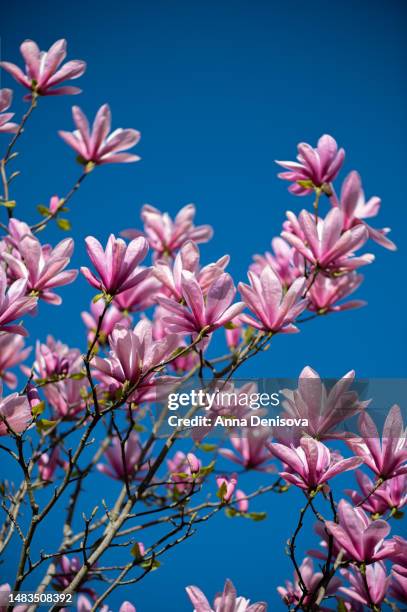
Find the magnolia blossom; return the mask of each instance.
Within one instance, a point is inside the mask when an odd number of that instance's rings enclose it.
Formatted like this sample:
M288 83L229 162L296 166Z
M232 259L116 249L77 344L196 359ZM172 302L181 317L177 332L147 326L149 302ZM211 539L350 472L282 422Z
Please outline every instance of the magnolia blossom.
M244 513L248 512L249 506L249 501L246 494L241 489L237 489L235 495L236 502L238 511Z
M26 73L25 73L15 64L8 62L0 62L0 66L11 74L14 79L33 93L43 96L50 95L79 94L82 91L76 87L68 86L58 87L63 81L75 79L83 75L86 69L86 62L79 60L70 61L60 66L66 56L66 40L60 39L53 44L47 52L40 50L35 42L31 40L26 40L21 44L20 49L22 55L25 62ZM27 98L31 98L30 94Z
M307 306L307 300L301 298L305 284L305 279L297 279L284 295L282 282L270 266L265 266L259 277L249 270L248 275L250 286L240 282L238 288L247 306L257 318L245 314L241 315L241 321L261 330L272 332L292 333L300 331L293 323L298 316Z
M273 457L266 445L270 435L270 431L266 429L256 428L251 428L242 433L241 437L231 436L230 441L235 451L224 448L219 449L219 453L224 457L236 463L241 465L246 469L254 469L264 471L271 469L265 465Z
M6 397L2 397L2 385L0 381L0 436L8 435L10 429L16 433L20 433L26 429L32 418L30 404L26 396L15 393Z
M196 243L203 243L207 242L212 238L213 230L210 225L195 226L193 223L196 211L194 204L188 204L179 211L173 221L168 213L164 213L152 206L147 204L142 207L141 216L144 226L144 232L154 253L154 258L158 259L161 257L174 256L177 250L181 248L184 243L190 240ZM131 239L143 233L133 229L123 230L122 235L127 238Z
M291 447L291 448L279 443L271 443L269 446L271 452L287 466L293 471L291 472L286 471L280 472L280 476L289 482L305 490L315 491L321 485L340 473L354 469L359 466L362 462L360 458L354 457L346 459L335 460L330 451L324 444L312 438L303 437L298 448Z
M227 503L231 500L237 484L237 475L233 473L230 477L221 475L216 477L216 481L218 488L218 494L222 502Z
M391 597L393 597L398 601L403 603L407 603L407 575L399 571L400 566L393 566L391 576L391 580L389 593Z
M142 237L132 240L128 245L121 239L117 239L112 233L108 240L105 250L97 239L91 236L87 237L85 241L88 255L97 272L97 276L86 267L81 267L81 272L92 286L109 295L116 295L127 289L132 288L145 279L150 270L136 267L147 256L148 247L147 241Z
M108 309L103 318L99 329L98 342L102 344L106 344L108 336L112 333L115 326L119 325L123 327L130 327L131 323L130 317L125 315L113 304L111 304ZM88 330L88 342L92 343L95 337L96 330L105 307L103 300L99 300L96 302L91 301L90 308L91 313L83 311L81 314L82 319Z
M137 433L133 430L123 444L118 436L113 436L111 446L105 452L105 456L108 462L108 465L99 462L96 466L99 471L116 480L132 480L134 479L141 480L148 465L138 465L140 460L143 449ZM135 471L136 465L138 468L137 472Z
M304 276L303 263L295 249L288 244L285 240L278 236L272 239L271 244L272 252L267 252L262 255L253 255L254 262L250 268L258 277L265 267L269 266L278 276L284 286L288 287L299 277Z
M372 494L372 492L375 488L375 483L363 472L358 470L356 473L356 478L360 489L360 493L353 490L345 490L345 492L350 498L355 505L359 505L365 510L374 515L382 515L389 511L396 510L400 510L403 506L407 504L407 474L398 476L386 481Z
M309 299L308 309L319 314L324 314L330 312L338 312L361 307L367 304L362 300L351 300L338 304L339 301L354 293L359 287L364 280L363 276L355 272L351 272L335 278L328 277L321 274L317 275L312 285L307 294Z
M56 590L62 591L68 587L82 566L82 561L78 556L69 557L64 555L58 559L58 568L54 575L54 579ZM92 599L96 598L93 590L82 583L77 589L77 593L85 593L91 596ZM92 580L92 568L91 568L88 575L87 580Z
M46 453L42 453L38 462L38 468L40 476L43 481L52 481L56 470L58 466L66 468L69 463L60 459L60 455L59 448L55 447L50 454Z
M285 398L282 403L287 417L297 419L308 419L308 426L302 429L309 436L319 439L342 437L342 433L338 429L338 425L366 408L369 402L360 402L357 392L350 390L355 378L355 374L353 370L347 373L333 385L329 391L322 382L318 373L307 365L301 372L298 381L298 388L293 391L289 389L282 389L281 394Z
M167 465L169 473L170 473L171 481L175 483L174 488L180 493L184 493L190 491L193 483L198 481L192 477L196 476L199 472L201 468L201 461L192 453L185 454L181 451L177 451L172 459L167 459Z
M24 348L24 341L21 336L7 333L0 333L0 377L10 389L15 389L17 385L17 378L15 374L9 371L9 369L24 361L28 356L32 347Z
M358 225L343 232L344 218L342 211L335 207L330 210L325 219L319 218L317 223L314 216L304 209L300 214L297 221L302 233L303 239L291 231L282 231L281 236L314 266L326 272L335 273L350 271L373 262L375 257L371 254L365 254L361 256L355 257L354 252L363 246L368 238L367 229L362 225Z
M140 160L139 156L122 152L135 146L140 140L140 134L137 130L118 128L109 134L111 127L111 113L108 103L100 107L97 113L91 130L87 118L78 106L73 106L72 110L73 120L77 129L73 132L61 131L58 132L62 139L77 152L81 163L87 164L90 162L97 165L109 163L122 163L135 162Z
M242 311L244 307L244 302L232 304L236 291L231 276L226 273L222 273L211 283L205 296L193 273L184 271L181 278L182 297L186 304L185 306L167 298L160 297L156 300L171 314L164 319L170 332L196 334L204 332L209 333L226 324Z
M359 417L359 429L361 437L355 438L351 438L346 442L350 448L356 455L360 456L368 467L379 477L385 479L392 478L399 475L407 473L407 430L404 429L403 420L399 406L394 405L390 410L385 420L381 443L377 428L373 420L368 414L364 413Z
M209 288L217 278L223 274L225 268L229 262L229 256L225 255L216 262L208 265L201 268L199 261L200 256L198 246L191 241L187 241L180 249L173 262L167 259L158 260L152 269L152 273L161 283L166 295L173 297L177 300L181 300L183 296L182 283L182 277L184 271L192 273L200 286L204 295L206 294Z
M96 378L103 381L106 385L111 385L115 388L119 388L126 384L139 386L148 385L155 377L155 368L172 355L178 346L179 342L178 336L170 334L160 341L153 342L151 321L141 320L133 330L117 326L113 331L109 339L111 349L109 358L103 358L96 356L92 359L92 364ZM133 401L133 394L128 400Z
M31 297L26 295L27 285L27 281L22 279L14 281L8 286L6 275L0 264L0 332L7 332L26 336L27 332L23 326L18 324L10 324L28 313L32 314L35 312L37 304L37 297Z
M316 149L306 143L302 143L298 144L298 149L297 162L283 161L276 161L276 163L289 171L283 172L278 175L278 177L293 183L289 188L290 192L296 195L305 195L314 191L315 187L320 188L332 182L336 177L343 163L345 156L345 152L342 148L338 150L337 144L333 137L329 135L323 135L318 141Z
M197 586L188 586L186 590L194 609L194 612L267 612L267 604L262 602L250 604L250 600L238 596L235 588L230 580L226 580L223 592L216 596L212 607L203 592Z
M380 210L381 202L380 198L376 197L372 197L366 203L359 174L353 170L346 178L343 183L341 192L340 201L334 193L332 197L332 202L334 206L338 206L342 211L344 215L344 229L348 229L359 224L364 225L369 233L369 237L382 246L393 251L397 249L396 245L385 236L390 232L389 228L377 230L366 223L364 219L376 216Z
M37 340L35 352L35 359L32 368L38 378L49 379L61 377L80 372L82 362L80 349L72 348L58 340L55 340L52 335L48 335L45 344ZM23 371L29 376L32 370L24 366Z
M304 607L310 601L310 597L319 586L322 578L323 577L322 572L315 572L313 561L307 556L302 562L299 568L301 576L308 593L303 599L303 592L300 585L299 577L296 571L294 574L294 581L285 580L285 587L281 586L277 587L277 591L287 606L295 605L302 599ZM329 582L327 587L326 594L328 596L335 594L342 581L336 577L333 577Z
M344 549L350 558L360 563L371 563L391 557L395 549L395 544L391 541L385 541L386 536L390 533L390 526L386 521L379 519L372 522L367 515L361 508L354 507L342 498L338 505L337 511L339 524L332 521L325 521L326 530L332 535L338 546Z
M59 419L72 420L76 418L86 407L85 399L88 395L87 388L87 384L85 380L77 379L66 379L55 383L49 384L44 387L44 393L48 402L52 408L54 416Z
M25 235L18 244L18 254L3 253L3 258L9 267L10 272L17 278L24 279L27 283L27 292L42 299L51 304L58 305L62 303L62 299L51 290L55 288L72 283L77 278L77 270L65 270L73 253L74 243L72 239L68 238L62 241L53 249L48 245L42 246L38 239L32 236Z
M237 316L233 318L225 328L225 335L226 343L229 349L233 351L237 348L243 337L245 327L244 329L242 318L241 320L241 315L237 315Z
M0 133L15 133L18 129L18 125L15 123L9 121L14 117L14 113L4 113L10 107L12 100L12 90L4 88L0 90Z
M350 583L350 587L341 586L338 590L346 595L353 601L370 607L370 603L380 606L383 602L388 592L390 578L387 574L384 562L377 562L367 566L365 570L366 574L364 579L359 570L355 569L350 570L346 569L341 570L341 575Z
M115 296L114 301L115 305L124 313L132 313L141 312L149 308L154 304L161 287L161 283L152 275L147 275L147 276L131 288L121 292ZM137 272L142 272L143 268L140 266Z
M8 605L10 600L9 597L12 592L11 586L7 583L5 583L0 585L0 612L6 612ZM13 612L27 612L27 605L13 605Z

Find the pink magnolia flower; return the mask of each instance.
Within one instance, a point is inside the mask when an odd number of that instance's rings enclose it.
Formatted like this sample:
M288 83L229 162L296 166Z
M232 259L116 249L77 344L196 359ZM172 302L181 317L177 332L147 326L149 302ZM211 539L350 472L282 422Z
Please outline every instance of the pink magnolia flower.
M135 146L140 140L140 134L137 130L118 128L109 134L111 127L111 112L108 104L103 104L97 113L91 130L88 121L81 109L77 106L73 106L72 110L73 120L77 129L73 132L63 131L58 132L61 138L72 148L78 153L79 161L85 165L90 162L96 165L100 165L108 163L126 163L140 161L140 156L122 152Z
M141 312L149 308L154 304L161 287L161 283L153 275L148 275L133 287L122 292L115 296L114 302L121 311L125 313L132 313ZM140 273L144 269L140 265L139 269Z
M196 211L194 204L189 204L182 208L177 214L174 220L170 217L168 213L164 213L152 206L147 204L143 206L141 213L141 218L144 224L144 231L151 247L154 251L155 259L168 256L173 257L177 251L181 248L184 243L190 240L196 243L204 243L209 241L213 235L213 231L212 227L208 225L194 226L194 219ZM130 239L143 234L139 230L129 229L122 232L123 236Z
M379 519L380 520L371 521L365 512L360 508L355 508L342 498L338 505L337 511L339 524L332 521L326 521L325 526L338 545L345 550L349 557L355 561L368 564L391 557L395 549L395 544L391 541L385 541L386 536L390 533L390 526L386 521Z
M367 466L379 477L385 479L392 478L399 475L407 473L407 430L404 429L403 420L399 406L394 405L390 410L385 420L381 443L377 428L373 420L368 414L364 413L359 417L359 429L361 436L360 438L350 438L347 443L352 452L361 457Z
M1 265L0 268L0 332L7 332L26 336L27 332L23 326L19 324L10 324L26 314L34 314L37 304L37 297L30 297L26 295L27 285L27 281L22 279L12 282L7 288L7 277Z
M61 84L63 81L75 79L83 75L86 69L86 63L80 60L76 60L70 61L60 67L66 56L66 40L62 39L55 42L47 52L41 51L33 40L25 40L20 46L20 50L26 65L26 71L25 73L15 64L8 62L0 62L0 66L12 75L15 80L32 92L40 96L52 95L77 94L82 91L76 87L66 86L60 87L55 89L54 87ZM26 96L28 99L32 96Z
M103 318L99 333L98 340L100 344L105 344L109 335L111 334L115 326L119 325L123 327L130 327L131 323L130 317L123 314L113 303L109 307ZM103 300L99 300L96 302L91 301L90 308L91 313L83 311L81 314L82 319L88 330L88 342L91 343L93 342L98 324L105 307Z
M85 241L88 254L97 273L98 277L86 267L81 267L81 272L92 286L98 289L108 295L114 296L127 289L134 287L144 280L149 273L149 269L142 269L137 267L147 254L148 248L147 242L142 236L133 240L128 245L121 239L117 239L112 233L108 240L105 250L97 239L91 236L87 237Z
M46 343L36 342L35 359L32 368L35 374L38 378L47 379L57 378L61 376L67 376L68 374L80 372L82 364L81 354L79 349L69 347L60 341L56 341L52 335L47 335ZM29 376L32 370L26 367L22 370Z
M201 461L192 453L185 454L181 451L177 451L172 459L167 459L167 466L171 479L174 483L174 488L180 493L185 493L191 490L191 486L197 480L192 477L197 474L198 474L201 468Z
M251 428L242 433L241 437L231 436L230 441L235 451L224 448L219 449L219 453L224 457L242 466L246 469L252 469L264 471L268 470L266 465L273 457L266 445L270 435L270 431L266 429L256 428Z
M305 279L297 279L284 295L281 281L274 271L267 265L258 277L252 272L248 272L250 286L240 282L238 288L247 306L257 318L245 314L241 314L241 321L258 329L275 333L292 333L300 331L293 323L298 316L307 306L307 300L301 299L305 284Z
M358 394L350 389L355 379L355 374L353 370L347 373L333 385L329 392L322 382L317 372L308 366L301 371L298 381L298 386L296 390L285 389L281 392L284 398L283 405L285 412L284 416L291 418L308 419L308 427L303 428L305 433L310 436L319 439L342 437L341 432L337 430L338 425L366 408L368 402L359 401Z
M359 570L354 568L350 569L341 569L341 575L350 583L350 587L341 586L338 590L347 595L353 601L368 606L372 603L379 607L383 602L388 592L388 588L391 576L387 576L385 564L382 562L376 562L366 567L366 582Z
M373 197L366 203L360 176L357 172L353 171L346 178L342 186L340 201L334 193L331 200L334 206L338 206L342 211L344 215L344 229L349 229L360 224L364 225L368 231L369 237L382 246L392 251L397 250L396 245L385 236L390 232L390 228L386 228L378 230L368 225L364 219L373 217L377 215L380 209L381 201L379 197Z
M287 466L293 471L291 472L286 471L280 472L280 477L304 490L314 491L321 485L340 473L354 469L359 466L362 462L361 458L355 457L345 459L335 460L330 451L323 443L308 437L303 437L300 442L300 446L296 448L292 446L291 448L279 443L271 443L269 446L270 451Z
M226 343L229 349L233 351L237 348L242 339L244 331L243 323L241 319L241 315L238 315L232 319L229 324L225 329L225 335Z
M347 230L343 231L344 223L344 217L342 212L339 208L333 207L324 219L319 218L317 223L314 217L307 210L302 210L297 220L304 238L300 238L297 234L287 231L282 231L281 236L314 266L326 272L335 273L350 271L373 262L375 257L370 253L355 257L354 252L363 246L368 238L368 233L364 225L358 225Z
M22 337L18 335L4 333L0 333L0 380L1 378L10 389L15 389L17 385L17 378L15 374L9 371L9 369L24 361L28 356L32 347L24 348L24 341Z
M205 295L210 287L216 279L223 274L225 268L229 262L229 256L225 255L216 262L208 265L201 268L199 261L200 255L198 246L191 241L187 241L180 249L173 262L167 259L158 260L152 269L152 273L161 283L166 295L173 297L177 300L181 300L183 296L182 291L182 276L184 271L192 273L196 279L204 294Z
M12 592L11 587L8 583L0 584L0 612L6 612L9 604L9 597ZM25 605L20 605L14 606L13 604L13 612L26 612L28 607Z
M227 503L231 500L237 484L237 475L233 473L230 477L226 476L217 476L216 481L218 488L218 495L223 503Z
M335 140L329 135L323 135L318 141L316 149L306 143L302 143L298 144L298 149L297 162L283 161L276 161L276 163L289 171L283 172L278 175L278 177L293 183L289 188L290 192L296 195L305 195L313 192L315 187L319 188L332 182L336 177L343 164L345 153L344 149L339 149ZM305 180L306 184L300 184Z
M188 586L186 590L195 612L267 612L267 604L262 602L250 604L250 600L238 596L235 588L230 580L226 580L223 592L216 596L212 607L203 592L197 586Z
M67 468L68 462L61 460L59 448L55 447L50 454L46 453L42 453L38 462L38 467L40 476L43 481L52 481L56 470L59 467Z
M305 557L299 568L302 579L307 589L308 593L303 600L303 606L310 602L310 597L319 585L322 578L322 572L315 572L313 561L309 557ZM285 587L281 586L277 587L277 591L286 605L289 606L297 604L302 599L303 593L301 588L298 573L294 572L294 582L287 580L285 582ZM337 577L333 577L329 583L327 588L326 595L330 596L334 595L342 583Z
M141 320L133 330L117 326L113 331L109 339L111 349L109 358L102 358L95 356L92 360L92 364L96 378L103 381L106 385L112 385L116 388L122 387L124 384L141 386L146 385L155 380L156 373L154 369L171 356L179 344L178 336L170 334L160 341L153 341L151 321Z
M0 133L15 133L18 129L18 125L9 121L14 117L14 113L3 113L10 107L12 100L12 90L4 88L0 90Z
M399 571L400 566L393 566L391 576L391 581L390 586L389 595L394 598L398 601L403 603L407 603L407 575Z
M285 240L278 236L272 239L271 244L272 252L267 252L262 255L253 255L254 263L249 267L258 277L265 267L269 266L278 276L285 287L289 287L296 279L304 275L303 264L295 249L288 244Z
M241 490L239 488L236 492L235 497L238 511L243 513L247 513L249 508L249 501L246 494Z
M147 468L147 465L138 466L140 460L142 451L142 447L137 433L133 431L129 436L122 446L121 442L118 436L113 436L111 446L105 452L105 456L108 462L108 465L99 462L96 466L99 471L116 480L125 480L126 478L130 481L134 479L139 480L143 479L143 474ZM138 468L137 472L135 471L136 465Z
M54 579L56 590L61 591L67 588L82 566L82 561L79 557L75 556L69 558L67 555L64 555L58 559L58 567L57 571L54 575ZM77 593L86 593L93 599L95 599L95 592L82 583L77 589ZM91 568L86 579L87 580L92 580L93 569Z
M18 246L19 255L6 253L2 257L7 263L12 274L17 278L24 279L27 284L27 292L51 304L58 305L62 303L62 299L51 290L55 288L72 283L76 279L78 272L74 270L65 270L73 253L74 243L72 239L68 238L62 241L53 249L48 245L42 246L38 239L28 235L22 238Z
M356 478L360 489L360 493L353 490L345 490L345 492L350 498L355 505L359 505L366 511L374 515L382 515L389 511L396 509L400 510L403 506L407 504L407 474L400 475L384 482L373 494L371 493L375 487L375 483L363 472L358 470L356 473Z
M49 210L51 214L55 214L62 205L63 207L63 200L61 204L61 199L56 195L55 195L50 198L49 206Z
M393 540L394 544L394 551L391 557L392 561L397 564L398 570L396 571L403 572L407 577L407 540L399 536L394 536Z
M244 302L232 304L236 291L231 276L224 272L211 283L205 296L193 273L184 271L181 279L182 297L186 304L185 306L167 298L160 297L156 300L171 314L164 319L170 332L190 334L209 333L229 322L244 309Z
M58 419L69 420L74 420L79 414L85 410L86 406L85 398L88 396L87 388L87 384L85 380L67 379L55 383L49 384L44 387L44 393L48 402L52 408L54 417Z
M308 309L319 314L324 314L330 312L338 312L361 307L367 304L362 300L351 300L338 304L339 301L342 300L355 292L364 280L363 276L355 272L351 272L335 278L327 277L319 273L316 278L307 294L309 299Z
M2 385L0 381L0 436L4 436L9 434L9 428L17 433L23 432L27 427L32 418L30 405L26 396L15 393L6 397L2 397Z

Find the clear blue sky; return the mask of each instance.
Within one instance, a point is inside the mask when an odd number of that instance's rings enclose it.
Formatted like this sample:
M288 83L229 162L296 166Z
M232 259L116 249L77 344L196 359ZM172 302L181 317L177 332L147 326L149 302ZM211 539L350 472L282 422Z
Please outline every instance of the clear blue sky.
M69 58L86 59L89 69L79 82L85 93L76 98L42 99L20 147L24 171L12 191L23 214L34 221L34 206L68 190L79 174L72 151L57 137L57 129L71 129L70 103L77 103L91 116L104 101L111 104L114 125L140 129L143 137L136 150L144 160L136 165L107 167L95 171L72 202L70 217L77 243L74 265L84 264L83 238L90 233L105 239L108 233L139 225L139 208L145 201L173 213L191 200L198 205L198 222L211 223L216 231L213 241L202 249L207 262L227 252L232 256L231 270L237 280L244 279L252 253L267 250L271 238L278 233L286 209L299 210L304 201L287 194L286 184L277 179L274 159L293 159L297 141L315 142L322 133L330 132L347 151L346 171L356 169L361 173L367 195L381 195L383 203L377 226L390 226L399 251L394 254L372 244L377 262L365 270L367 279L357 295L370 303L367 308L307 324L299 335L278 338L272 351L246 367L246 376L295 376L307 363L326 376L339 376L353 367L359 376L386 377L406 376L406 317L405 313L406 227L405 169L406 165L406 11L402 0L288 2L257 0L174 2L152 0L112 2L97 0L61 2L22 0L3 11L1 27L1 58L20 63L18 45L24 38L33 38L45 49L60 36L68 39ZM222 518L203 528L200 534L168 556L162 569L125 594L143 611L189 610L182 587L193 582L213 594L230 576L244 595L269 601L272 610L282 609L274 589L292 571L282 552L301 496L292 494L264 501L270 515L269 523L237 525ZM72 345L83 345L83 327L78 312L86 308L91 293L83 279L60 291L65 303L59 308L43 305L39 317L30 324L31 336L45 338L46 330ZM21 90L3 73L1 85L16 89L16 112L22 111ZM46 238L52 242L62 238L60 231L49 230ZM121 596L112 596L111 605L116 610Z

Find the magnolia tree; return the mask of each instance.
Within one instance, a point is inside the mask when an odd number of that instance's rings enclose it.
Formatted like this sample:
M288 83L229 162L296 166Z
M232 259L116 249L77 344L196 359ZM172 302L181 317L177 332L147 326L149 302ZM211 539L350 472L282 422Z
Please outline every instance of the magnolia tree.
M41 241L50 223L70 232L65 208L83 182L104 164L136 162L139 158L128 151L139 141L140 133L132 129L112 129L109 105L100 108L91 127L78 105L72 108L74 132L58 132L65 143L74 150L82 170L79 178L65 197L51 197L48 207L40 206L38 222L28 226L12 195L16 149L38 104L52 104L47 96L78 94L80 90L64 83L84 75L84 61L65 61L67 43L60 39L45 53L30 39L20 46L25 68L3 61L1 65L26 91L27 110L19 123L13 122L11 89L0 90L0 132L11 135L1 162L2 205L8 218L0 225L0 375L4 384L0 402L0 452L16 465L20 480L1 482L0 553L9 560L16 555L15 574L3 577L3 609L34 610L45 600L57 609L75 593L78 610L110 609L104 602L115 588L136 583L160 565L161 556L196 533L197 527L222 511L235 519L265 519L265 513L251 511L251 500L260 495L266 508L273 493L291 495L298 506L298 524L286 548L295 576L277 589L288 610L381 610L385 604L395 610L407 603L407 541L397 533L396 522L407 499L407 443L399 406L391 407L380 435L365 403L351 388L355 373L350 372L329 389L310 366L301 371L297 389L283 391L283 416L301 420L302 428L289 437L263 427L230 430L229 445L205 442L210 425L181 440L182 425L162 433L169 406L163 399L176 386L196 379L203 389L226 388L235 399L233 405L212 404L209 415L225 417L247 412L241 397L257 392L255 381L239 387L232 377L242 364L269 347L276 335L299 332L301 323L345 311L365 305L361 300L347 299L364 281L358 269L374 262L374 256L363 251L370 240L395 251L386 229L374 229L369 222L380 210L380 198L366 200L357 171L347 175L338 194L333 184L342 167L345 153L330 135L321 136L316 147L299 143L297 161L278 161L293 196L311 196L311 209L287 213L280 236L273 238L271 251L254 257L248 273L249 283L239 282L240 301L236 301L235 282L226 270L230 258L224 254L216 262L201 264L199 246L212 238L212 227L194 225L195 206L185 205L174 218L147 204L141 209L142 228L122 231L124 239L111 235L105 246L91 235L85 240L90 263L80 271L96 292L88 312L81 313L86 329L82 346L74 349L51 337L36 341L33 354L25 344L26 316L35 314L42 301L61 306L60 288L75 281L79 271L68 269L75 242L68 237L54 247ZM228 580L213 602L196 586L186 586L191 606L196 612L262 612L267 603L249 603ZM314 515L318 546L304 559L298 558L297 549L306 512ZM265 483L261 488L238 488L242 472L263 471ZM355 488L342 492L335 489L336 475L354 469ZM113 499L86 488L98 471ZM359 430L350 435L336 431L341 422L355 414ZM221 336L228 348L226 354L214 355L212 336ZM51 522L60 544L50 550L45 530ZM133 603L123 602L121 612L135 611ZM230 461L230 470L220 471L218 461ZM25 593L28 583L37 596ZM198 407L186 411L191 418ZM239 478L232 468L239 465Z

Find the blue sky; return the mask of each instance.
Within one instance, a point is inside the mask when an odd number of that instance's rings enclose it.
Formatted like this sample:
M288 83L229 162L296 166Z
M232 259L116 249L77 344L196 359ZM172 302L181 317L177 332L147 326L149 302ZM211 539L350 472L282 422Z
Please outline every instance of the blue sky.
M139 164L97 168L72 202L70 216L76 241L74 266L85 263L83 238L90 233L104 240L109 233L140 225L139 210L147 202L172 213L188 202L196 202L198 223L211 223L216 231L213 241L201 249L207 263L227 252L232 258L230 269L236 280L244 280L253 253L265 251L279 230L287 208L298 212L306 202L287 193L286 184L278 180L274 159L293 159L297 141L315 142L322 133L331 133L347 151L345 172L356 169L361 173L367 195L381 195L383 204L377 227L390 226L399 249L395 254L372 245L378 260L364 271L367 279L357 295L370 303L367 308L311 322L296 336L278 338L272 350L246 367L245 376L296 376L307 363L326 376L338 376L354 368L360 377L405 377L406 318L405 314L406 224L405 181L406 153L406 69L405 8L402 1L289 2L257 0L232 2L140 1L115 3L99 0L59 2L14 3L1 18L1 58L20 63L18 45L24 38L33 38L45 49L60 36L68 39L69 58L86 59L89 68L80 81L82 96L41 100L19 148L23 172L12 191L19 204L16 213L35 221L35 204L46 203L52 194L64 195L80 173L72 151L57 137L57 129L71 129L70 105L79 104L90 117L104 101L111 104L114 126L135 127L143 133L136 152L144 158ZM223 518L203 526L200 534L170 554L161 570L126 594L142 612L167 609L188 610L183 587L192 581L213 594L229 575L244 595L266 600L279 610L274 588L291 570L282 552L301 500L293 494L264 501L270 515L269 523L238 525ZM87 305L92 293L83 279L61 291L65 302L60 308L43 305L39 316L30 323L31 336L44 338L47 330L72 345L83 346L83 329L79 314ZM16 90L15 112L22 112L21 92L5 73L0 84ZM45 238L53 243L62 238L61 232L51 228ZM120 598L112 597L114 610Z

